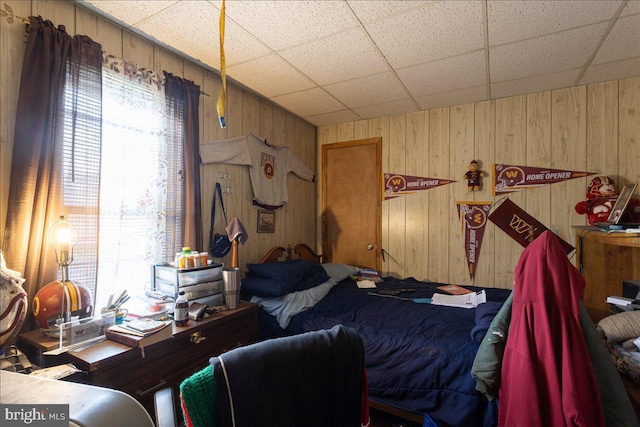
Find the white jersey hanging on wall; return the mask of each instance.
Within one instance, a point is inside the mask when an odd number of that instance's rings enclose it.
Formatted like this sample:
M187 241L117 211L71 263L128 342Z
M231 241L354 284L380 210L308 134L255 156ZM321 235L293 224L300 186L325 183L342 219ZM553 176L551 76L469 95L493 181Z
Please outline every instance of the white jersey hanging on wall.
M299 177L308 181L315 182L315 174L304 164L302 160L286 147L279 147L268 143L266 139L252 134L241 137L200 144L200 154L202 163L221 163L250 166L249 170L254 194L253 205L268 209L276 209L282 206L288 201L286 176L289 172L293 172Z

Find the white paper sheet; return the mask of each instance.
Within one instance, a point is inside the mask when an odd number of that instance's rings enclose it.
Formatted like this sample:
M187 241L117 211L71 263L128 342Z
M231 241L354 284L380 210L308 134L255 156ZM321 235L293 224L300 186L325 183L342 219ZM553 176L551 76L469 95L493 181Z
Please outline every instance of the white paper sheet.
M438 293L434 293L431 304L456 307L469 309L474 308L479 304L486 302L486 294L484 290L480 291L461 295L447 295Z

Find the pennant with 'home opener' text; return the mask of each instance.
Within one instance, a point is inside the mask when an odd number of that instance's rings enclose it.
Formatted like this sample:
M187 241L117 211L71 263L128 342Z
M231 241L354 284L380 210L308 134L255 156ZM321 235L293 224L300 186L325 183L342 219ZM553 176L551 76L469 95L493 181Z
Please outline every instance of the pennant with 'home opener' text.
M457 181L439 179L396 174L385 173L383 177L384 186L383 190L385 200L397 197L406 194L410 194L416 191L425 190L435 187L455 182Z
M516 191L526 190L559 182L595 174L595 172L585 172L543 168L524 166L519 166L500 164L494 164L492 177L493 183L493 196Z
M481 246L487 221L487 216L491 206L492 202L457 201L458 216L462 219L462 225L465 238L465 250L470 278L473 279L476 270L476 266L480 253Z
M511 237L520 244L525 247L542 233L549 229L522 209L509 199L507 197L488 217L490 220ZM567 254L574 250L574 247L562 239L557 236Z

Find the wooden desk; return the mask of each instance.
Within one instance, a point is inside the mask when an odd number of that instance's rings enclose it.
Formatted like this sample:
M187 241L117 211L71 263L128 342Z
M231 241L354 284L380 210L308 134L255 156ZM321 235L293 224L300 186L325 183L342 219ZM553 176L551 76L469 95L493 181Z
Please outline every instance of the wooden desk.
M258 305L241 301L236 309L213 314L208 318L199 322L191 321L187 327L177 327L173 325L173 338L153 344L142 349L129 347L110 341L103 341L79 352L64 354L65 359L61 363L71 363L87 373L74 378L88 384L103 386L123 391L138 400L150 413L154 413L153 396L156 390L167 387L173 387L177 397L179 385L185 378L208 365L209 358L241 345L246 345L257 341L257 321ZM29 347L37 346L41 353L56 347L57 342L41 335L39 331L33 331L19 336L19 342L24 352L29 355L35 350Z
M607 233L596 227L574 226L576 234L576 266L582 273L586 282L586 286L584 294L584 304L592 320L596 323L610 314L610 308L605 299L609 296L622 296L622 280L640 280L640 233Z

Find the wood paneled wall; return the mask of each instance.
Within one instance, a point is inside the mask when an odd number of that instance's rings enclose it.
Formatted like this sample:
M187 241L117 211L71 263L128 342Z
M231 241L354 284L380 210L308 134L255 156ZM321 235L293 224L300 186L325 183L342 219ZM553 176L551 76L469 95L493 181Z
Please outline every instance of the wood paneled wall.
M470 160L478 159L487 173L495 162L562 169L594 171L608 175L620 182L640 182L640 77L419 112L352 122L318 128L231 82L228 86L227 106L228 128L218 127L215 106L221 81L217 74L122 29L68 1L5 1L18 16L40 15L66 27L69 34L85 34L102 44L104 50L157 71L165 70L198 83L204 92L200 106L201 142L237 137L252 132L293 150L313 170L320 170L320 144L381 136L383 140L383 171L454 180L458 182L383 202L383 247L389 254L383 268L388 274L455 283L470 283L455 202L462 200L493 201L488 176L481 192L468 193L463 177ZM288 178L289 204L276 212L276 233L256 233L257 212L251 203L252 191L247 167L226 165L204 165L202 169L204 234L208 238L212 193L216 180L233 189L224 198L229 218L238 217L247 229L251 239L240 250L241 263L256 261L269 247L306 242L315 248L319 242L318 203L320 184L307 182L292 175ZM0 20L0 225L6 220L14 122L24 48L24 26ZM508 197L565 239L573 244L571 225L586 224L586 217L575 214L574 205L584 198L588 177L512 194ZM475 285L512 287L513 272L522 248L489 222L478 262ZM218 172L229 172L230 180L218 180ZM4 240L4 227L0 227L0 246Z
M231 81L227 85L226 129L219 128L215 106L221 85L220 75L123 29L70 2L32 0L28 1L5 1L18 16L39 15L57 25L65 25L68 34L83 34L102 44L105 51L158 72L164 70L194 82L207 94L200 97L200 140L204 142L236 137L251 133L267 138L270 142L291 148L312 170L316 170L316 127ZM240 263L255 262L273 245L293 245L302 241L316 247L316 214L317 184L305 181L292 174L288 177L289 204L276 211L275 233L257 233L257 211L252 205L252 190L247 166L208 164L201 167L204 241L208 241L212 196L216 181L231 189L231 193L223 195L228 218L238 217L247 230L250 239L240 250ZM3 18L0 23L0 132L0 248L4 240L4 227L7 211L13 135L21 69L24 53L24 26L20 24L9 24ZM217 231L224 230L221 215L217 215ZM229 179L218 179L218 172L229 173Z
M482 169L491 175L493 163L596 172L611 176L617 183L640 182L640 78L622 80L537 93L426 111L320 127L318 131L318 150L324 144L381 136L383 140L383 172L457 180L455 183L388 200L383 202L383 247L389 254L383 266L385 274L452 283L471 284L466 263L462 230L457 214L456 201L472 200L498 202L502 196L492 197L491 176L485 177L481 192L469 193L463 176L471 159L479 159ZM574 205L584 199L590 176L512 194L508 197L569 243L575 243L571 225L587 225L586 216L576 214ZM473 285L512 287L514 270L523 248L489 221L486 229Z

